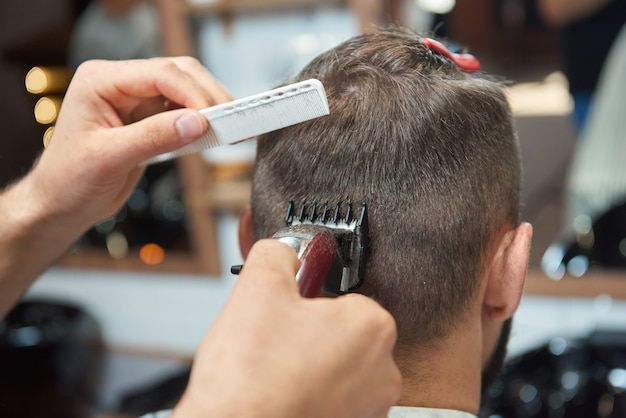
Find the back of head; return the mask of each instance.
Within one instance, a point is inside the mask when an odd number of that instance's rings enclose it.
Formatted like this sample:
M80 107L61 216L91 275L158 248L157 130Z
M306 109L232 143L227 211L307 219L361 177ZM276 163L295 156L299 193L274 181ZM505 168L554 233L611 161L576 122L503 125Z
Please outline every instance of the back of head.
M497 83L461 72L453 63L429 50L418 35L401 29L386 29L374 34L358 36L317 57L297 76L297 80L319 78L326 87L331 115L269 134L259 139L253 184L252 207L255 238L265 238L284 226L284 213L290 199L298 204L351 202L358 206L364 201L368 206L371 246L367 264L365 282L357 291L377 299L395 317L398 327L399 344L425 344L446 335L462 315L476 289L490 241L505 223L518 223L520 183L520 159L510 111L504 95Z

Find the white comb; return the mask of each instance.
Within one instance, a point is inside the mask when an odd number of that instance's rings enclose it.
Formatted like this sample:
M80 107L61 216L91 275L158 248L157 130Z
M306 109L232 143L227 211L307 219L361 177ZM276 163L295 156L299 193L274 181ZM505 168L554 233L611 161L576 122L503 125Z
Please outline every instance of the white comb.
M223 145L236 143L265 133L330 114L324 87L318 79L310 79L265 92L200 110L210 123L209 131L205 135L193 142L177 150L159 155L145 161L142 165L146 165L164 161L207 149Z

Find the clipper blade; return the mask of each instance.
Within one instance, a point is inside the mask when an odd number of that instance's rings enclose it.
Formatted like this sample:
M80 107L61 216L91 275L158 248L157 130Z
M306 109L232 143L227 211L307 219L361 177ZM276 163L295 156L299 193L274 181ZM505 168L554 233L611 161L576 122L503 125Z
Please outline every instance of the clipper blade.
M325 290L335 293L345 293L358 287L364 281L366 260L369 245L368 230L367 205L363 203L359 212L355 214L351 202L342 209L342 204L338 204L334 207L329 207L328 203L321 205L314 203L309 206L303 204L297 209L292 200L288 206L285 218L287 227L273 235L274 238L284 239L289 236L307 234L314 234L320 231L326 231L331 233L337 242L337 257L341 266L339 274L329 275L324 285Z

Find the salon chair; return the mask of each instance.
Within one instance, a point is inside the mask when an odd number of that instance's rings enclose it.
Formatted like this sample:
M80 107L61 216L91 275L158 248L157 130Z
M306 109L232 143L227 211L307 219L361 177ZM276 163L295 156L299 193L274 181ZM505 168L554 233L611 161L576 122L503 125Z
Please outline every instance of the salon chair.
M97 391L101 368L102 352L101 334L97 323L89 314L77 307L67 304L33 300L20 302L0 323L0 416L15 418L80 418L93 416L94 407L97 402Z
M508 362L500 378L491 386L483 400L479 417L484 418L503 417L512 418L626 418L626 332L594 332L590 337L569 339L555 338L546 344L520 356Z

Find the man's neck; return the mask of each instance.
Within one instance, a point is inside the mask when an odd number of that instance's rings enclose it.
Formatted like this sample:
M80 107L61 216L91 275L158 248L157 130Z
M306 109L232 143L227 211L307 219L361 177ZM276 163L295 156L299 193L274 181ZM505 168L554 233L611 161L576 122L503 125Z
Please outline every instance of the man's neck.
M402 374L403 382L403 389L401 398L397 405L449 409L453 409L476 414L480 405L480 392L482 361L481 357L482 343L481 331L479 324L463 324L444 339L437 342L435 347L424 348L418 347L398 347L395 354L396 360Z

